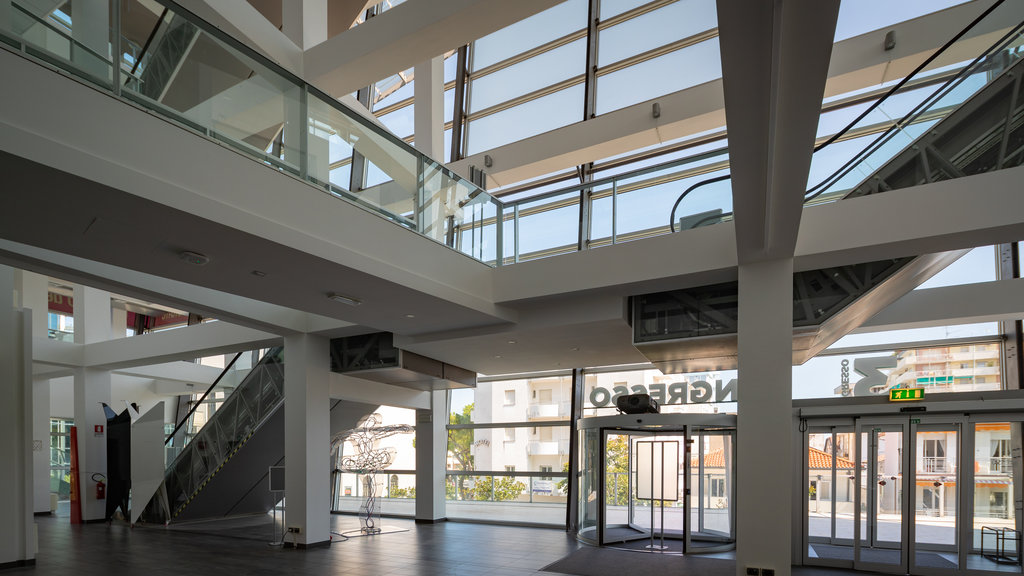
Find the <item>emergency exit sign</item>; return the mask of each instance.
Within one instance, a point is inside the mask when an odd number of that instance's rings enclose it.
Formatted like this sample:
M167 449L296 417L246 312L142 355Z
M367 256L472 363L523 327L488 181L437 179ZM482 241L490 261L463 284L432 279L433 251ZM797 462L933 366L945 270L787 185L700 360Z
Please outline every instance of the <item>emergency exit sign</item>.
M924 388L911 388L907 389L891 389L889 397L890 401L910 401L923 400L925 391Z

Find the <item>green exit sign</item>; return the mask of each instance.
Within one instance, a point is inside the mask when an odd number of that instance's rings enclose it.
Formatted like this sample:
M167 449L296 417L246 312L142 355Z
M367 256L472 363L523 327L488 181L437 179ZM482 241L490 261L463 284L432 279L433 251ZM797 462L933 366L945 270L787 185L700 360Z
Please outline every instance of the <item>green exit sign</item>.
M891 389L889 397L890 401L910 401L923 400L925 391L924 388L912 388L908 389Z

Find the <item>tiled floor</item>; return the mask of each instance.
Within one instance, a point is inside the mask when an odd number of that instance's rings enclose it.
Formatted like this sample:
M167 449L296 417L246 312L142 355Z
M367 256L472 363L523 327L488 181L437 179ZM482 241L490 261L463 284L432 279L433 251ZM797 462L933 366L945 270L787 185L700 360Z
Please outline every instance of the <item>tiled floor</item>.
M452 522L420 526L409 520L383 519L383 530L404 530L371 537L349 538L322 549L298 550L267 545L272 537L270 519L236 522L226 526L219 523L198 524L172 529L141 525L133 529L122 523L70 526L66 517L38 517L40 549L35 568L4 571L10 574L30 571L39 576L142 574L149 576L195 574L235 574L386 575L488 575L505 576L532 575L545 566L565 556L580 545L563 530L482 525ZM340 533L359 528L356 516L331 516L332 530Z

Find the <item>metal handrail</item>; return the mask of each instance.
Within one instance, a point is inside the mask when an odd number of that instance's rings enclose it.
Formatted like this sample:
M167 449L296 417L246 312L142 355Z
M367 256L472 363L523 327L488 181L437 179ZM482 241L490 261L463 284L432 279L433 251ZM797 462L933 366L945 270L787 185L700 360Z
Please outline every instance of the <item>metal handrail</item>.
M177 433L185 424L207 397L219 383L241 356L243 352L238 352L225 367L218 376L203 394L198 401L195 402L192 407L167 437L164 442L165 446L171 441Z
M814 147L813 152L818 152L843 137L861 121L902 88L973 28L1000 6L1006 0L998 0L989 7L920 64L842 129L820 144ZM826 184L831 184L839 174L843 173L858 160L864 157L866 151L875 148L872 144L805 194L805 203L817 197L827 188ZM670 226L675 233L675 211L679 203L696 188L731 178L731 174L705 181L692 186L682 193L673 206L670 217ZM881 135L875 142L880 141L895 128L905 125L911 118L929 100L926 99ZM945 84L949 85L954 82L968 70L973 69L977 62L991 51L991 46ZM992 46L1003 44L1004 39L1015 33L1016 29ZM715 217L720 218L726 215L722 214Z
M938 97L945 94L945 90L939 90L930 97L926 98L877 137L870 145L866 147L830 175L807 191L805 195L805 203L815 199L842 176L846 174L851 167L862 160L883 145L894 132L919 120L921 116L931 104L937 101ZM988 49L978 56L945 83L946 88L953 86L970 74L974 73L975 69L979 62L995 51L1002 50L1007 39L1018 35L1024 27L1024 21L1012 29ZM1000 47L993 51L994 46Z

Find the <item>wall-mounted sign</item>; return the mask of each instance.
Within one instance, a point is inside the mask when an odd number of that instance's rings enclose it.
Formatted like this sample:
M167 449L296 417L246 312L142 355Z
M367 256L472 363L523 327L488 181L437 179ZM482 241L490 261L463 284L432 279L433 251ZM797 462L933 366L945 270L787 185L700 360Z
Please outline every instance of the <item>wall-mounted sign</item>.
M923 388L912 388L904 389L894 388L889 391L889 401L910 401L923 400L925 389Z
M701 380L690 383L682 382L627 386L622 384L610 387L596 386L590 390L588 397L589 403L594 407L614 406L618 397L630 394L648 394L660 405L673 405L694 403L737 402L737 379L732 379L727 383L717 379L713 384L707 381Z

